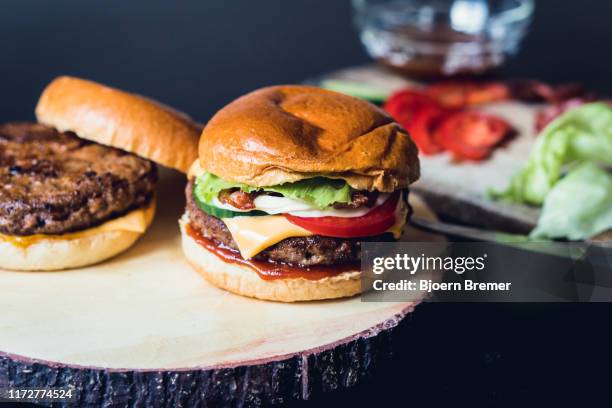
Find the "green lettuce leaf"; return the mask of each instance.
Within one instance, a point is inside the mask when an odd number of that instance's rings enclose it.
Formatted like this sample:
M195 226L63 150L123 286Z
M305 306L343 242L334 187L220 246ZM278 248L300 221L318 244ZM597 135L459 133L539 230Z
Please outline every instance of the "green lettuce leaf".
M210 173L205 173L196 180L194 193L199 200L208 204L223 190L233 188L238 188L248 193L256 191L265 191L279 193L286 197L305 201L321 209L328 207L335 202L346 203L351 202L351 187L343 180L331 179L320 177L302 180L292 183L287 183L279 185L266 187L254 187L241 183L237 183L224 180Z
M553 187L559 180L566 166L586 161L608 165L612 165L612 107L606 103L589 103L568 111L547 126L539 136L524 168L514 175L507 190L502 192L489 191L493 197L503 199L507 201L541 205Z
M571 171L555 185L545 199L540 217L537 226L530 235L531 238L567 238L571 240L583 240L594 236L602 232L612 229L612 175L593 163L584 163Z
M344 180L332 179L318 177L299 181L292 183L287 183L271 187L265 187L264 190L279 193L286 197L305 201L310 203L321 209L328 207L336 202L347 203L351 201L351 188Z
M238 183L227 181L210 173L205 173L197 178L195 186L194 193L197 199L204 203L209 204L212 202L213 198L217 197L220 191L232 188L239 188L247 193L258 190L245 184Z

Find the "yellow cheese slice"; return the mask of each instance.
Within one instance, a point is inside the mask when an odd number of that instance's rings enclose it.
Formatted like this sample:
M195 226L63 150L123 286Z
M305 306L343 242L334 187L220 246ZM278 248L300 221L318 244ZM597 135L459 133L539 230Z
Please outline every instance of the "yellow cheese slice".
M230 231L236 243L243 258L248 259L269 247L287 238L294 237L302 237L315 235L313 233L290 222L283 215L271 215L269 216L250 216L227 218L223 218L222 220ZM400 200L396 209L396 223L386 231L392 233L397 240L402 235L407 213L407 207L403 200Z
M402 199L398 201L395 213L396 214L395 219L395 224L390 227L386 232L391 232L396 240L400 239L403 233L406 223L406 219L408 212L408 208L404 200Z
M155 212L155 200L151 200L150 204L145 208L136 209L121 217L106 222L99 226L76 232L57 235L47 235L41 234L26 236L16 236L0 234L0 241L4 241L9 242L16 246L25 247L32 245L42 240L47 240L51 239L58 240L71 240L90 236L104 232L115 231L126 231L138 233L144 233L154 216Z
M238 247L243 258L248 259L267 248L289 237L302 237L315 235L309 231L289 222L283 215L271 215L269 216L250 216L227 218L222 219L231 233Z

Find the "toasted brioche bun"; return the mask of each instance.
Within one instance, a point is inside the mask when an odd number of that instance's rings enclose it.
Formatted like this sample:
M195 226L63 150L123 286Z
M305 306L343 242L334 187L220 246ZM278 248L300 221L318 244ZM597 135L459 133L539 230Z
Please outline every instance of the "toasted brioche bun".
M315 87L288 85L262 88L239 98L220 110L208 123L203 131L199 146L199 158L202 169L225 179L254 186L270 186L317 176L344 179L353 188L388 192L406 187L419 177L419 164L416 147L406 131L382 110L367 102L353 97Z
M28 245L19 245L9 240L0 239L0 269L32 271L48 271L68 269L91 265L112 257L126 250L134 244L144 233L126 230L106 230L103 225L79 232L39 239ZM147 229L154 217L156 202L152 201L144 211L144 218ZM143 211L143 209L137 209L132 212Z
M64 76L55 79L43 91L36 108L36 115L39 122L62 131L72 131L82 138L124 150L166 166L186 173L192 163L196 159L201 126L195 123L186 115L145 97L125 92L90 81Z
M361 274L359 270L346 272L327 278L312 280L299 278L264 280L253 270L247 266L224 262L219 257L196 242L186 231L185 226L188 221L185 215L181 220L182 249L190 265L210 283L225 290L241 295L260 299L284 302L293 302L337 298L353 296L361 292Z

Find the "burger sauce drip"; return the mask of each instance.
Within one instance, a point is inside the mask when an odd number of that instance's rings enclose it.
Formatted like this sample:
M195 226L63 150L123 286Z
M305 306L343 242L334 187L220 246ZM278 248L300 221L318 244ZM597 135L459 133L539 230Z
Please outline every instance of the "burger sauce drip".
M321 266L299 267L283 264L252 260L246 260L235 250L219 246L213 241L205 237L198 231L187 225L186 230L187 234L193 238L197 243L216 255L218 258L227 263L232 263L247 266L256 272L262 279L267 280L294 278L303 278L311 280L317 280L338 275L345 272L360 270L360 264L352 264L328 266Z

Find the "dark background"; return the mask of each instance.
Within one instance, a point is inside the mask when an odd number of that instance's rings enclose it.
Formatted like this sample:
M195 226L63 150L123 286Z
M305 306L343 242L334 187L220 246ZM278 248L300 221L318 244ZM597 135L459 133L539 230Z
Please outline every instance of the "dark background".
M32 119L34 106L43 87L55 76L63 74L77 75L150 96L183 110L204 123L221 106L241 94L263 85L298 82L341 67L368 62L352 27L349 0L187 1L107 1L103 2L4 0L0 20L0 83L1 121ZM609 390L611 337L609 331L612 307L606 304L425 304L397 331L398 354L386 374L357 389L316 398L313 405L359 406L422 405L507 404L511 403L592 406ZM608 80L612 66L612 2L603 0L557 1L537 1L535 24L519 56L504 69L510 76L528 76L553 82L578 81L602 93L612 94L612 81Z
M2 53L0 68L1 121L33 118L34 105L43 87L55 76L65 74L80 76L150 96L185 111L203 123L219 108L237 96L264 85L299 82L335 69L368 62L351 23L351 9L349 0L302 0L144 1L65 1L2 0L0 16L0 49ZM520 55L506 67L509 74L534 77L554 82L579 80L601 92L612 94L612 82L608 79L612 68L612 2L605 0L538 0L533 29Z

